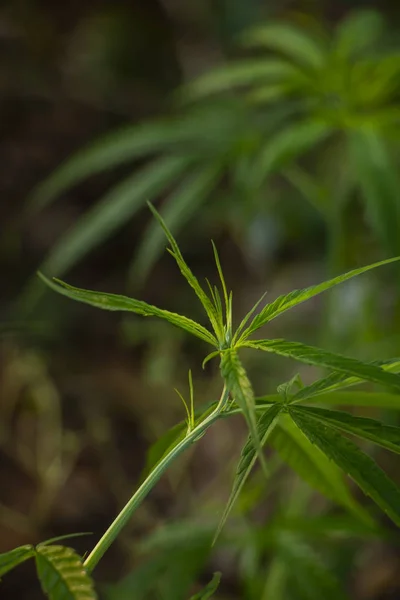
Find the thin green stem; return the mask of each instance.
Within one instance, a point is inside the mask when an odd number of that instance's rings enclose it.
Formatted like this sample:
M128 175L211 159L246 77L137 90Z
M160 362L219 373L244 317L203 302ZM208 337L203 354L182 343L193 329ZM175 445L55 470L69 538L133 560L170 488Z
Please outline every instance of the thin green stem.
M93 549L84 562L84 566L89 573L93 570L142 502L158 481L162 475L174 460L201 437L204 432L220 417L229 395L227 389L224 388L221 398L215 410L202 421L179 442L167 455L163 457L136 491Z

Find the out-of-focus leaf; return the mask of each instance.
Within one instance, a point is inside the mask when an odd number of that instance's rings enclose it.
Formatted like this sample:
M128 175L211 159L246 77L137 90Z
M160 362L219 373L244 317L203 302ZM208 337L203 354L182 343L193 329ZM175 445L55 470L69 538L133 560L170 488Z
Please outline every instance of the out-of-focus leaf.
M278 552L289 566L288 572L291 580L296 586L298 596L303 599L308 600L320 600L322 596L328 600L335 600L348 598L344 590L337 579L313 549L309 545L290 534L285 534L279 537Z
M34 556L34 550L33 546L29 545L25 545L14 549L8 552L0 554L0 578L9 571L13 569L18 565L24 562L33 556Z
M321 143L327 139L333 132L332 126L327 123L315 119L306 119L299 122L290 124L269 138L263 149L259 153L256 158L254 165L249 174L250 181L256 190L270 174L285 166L299 156L307 153L310 149L314 149Z
M395 166L388 153L383 140L373 129L360 129L349 134L349 150L357 172L362 192L367 204L367 214L372 228L376 230L377 235L389 251L396 254L400 252L400 239L399 235L400 225L400 180Z
M89 210L79 220L54 246L40 268L44 272L60 275L70 268L86 254L101 243L111 235L139 210L148 201L154 198L183 172L189 164L191 159L187 156L168 156L157 161L141 171L130 176L117 185Z
M307 68L314 70L318 70L324 65L326 58L326 51L320 40L317 40L311 35L289 23L271 23L255 29L244 35L242 39L245 46L250 47L264 47L282 54L295 63Z
M290 414L296 424L308 438L312 444L319 448L322 452L355 481L365 494L369 496L396 524L400 526L400 489L368 455L364 453L351 441L343 437L332 428L304 413L302 408L290 408Z
M343 58L348 57L356 57L375 45L383 33L384 27L384 21L382 16L378 11L365 9L353 12L339 24L335 32L334 52Z
M319 449L315 447L287 415L281 415L279 424L271 434L270 443L277 451L283 460L305 481L312 487L330 499L348 510L359 519L371 526L371 518L352 497L345 483L340 469L331 461Z
M36 189L27 206L27 211L30 213L39 211L65 190L92 175L106 170L139 157L147 156L154 153L168 145L172 146L178 142L187 140L189 128L181 126L173 120L129 126L107 135L75 154L62 165Z
M186 94L190 97L201 97L231 89L237 87L244 87L256 84L262 84L268 81L273 82L290 79L297 71L296 67L284 60L276 59L255 59L238 61L230 65L223 66L201 76L185 88Z

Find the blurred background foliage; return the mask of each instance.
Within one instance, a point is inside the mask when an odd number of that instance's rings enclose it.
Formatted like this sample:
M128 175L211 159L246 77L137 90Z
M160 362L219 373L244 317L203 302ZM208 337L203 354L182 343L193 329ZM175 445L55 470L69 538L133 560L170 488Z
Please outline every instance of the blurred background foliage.
M12 0L0 7L0 105L2 109L0 235L2 282L0 300L0 551L68 532L90 531L99 537L142 476L149 447L185 415L173 388L185 389L188 367L193 369L197 403L207 402L217 397L219 381L213 364L202 370L203 349L162 323L115 317L46 293L33 275L37 269L87 288L137 295L160 306L202 318L164 249L165 244L146 207L146 200L157 204L196 274L215 279L210 238L216 241L239 316L267 289L268 299L354 267L399 253L400 71L399 7L390 2L235 0L146 0L53 3L46 0ZM251 600L319 598L392 599L400 594L398 537L382 519L382 532L367 528L290 475L280 460L293 461L301 451L277 440L271 481L255 473L217 546L209 545L229 491L244 430L241 420L219 423L160 483L96 572L105 600L146 599L186 600L218 570L224 572L218 598ZM399 271L394 266L347 284L321 301L306 304L271 329L271 337L286 336L369 359L399 355L400 302ZM247 364L258 393L274 392L277 385L294 374L290 363L255 358ZM2 581L2 598L42 598L29 567ZM398 466L381 450L377 458L395 478ZM300 375L308 383L317 372L305 366ZM92 542L77 538L76 547L83 553ZM390 424L394 415L382 414Z

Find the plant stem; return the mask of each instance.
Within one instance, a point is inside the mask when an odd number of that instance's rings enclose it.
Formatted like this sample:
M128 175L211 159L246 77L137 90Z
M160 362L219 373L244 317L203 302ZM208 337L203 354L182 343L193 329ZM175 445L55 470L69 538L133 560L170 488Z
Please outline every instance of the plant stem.
M138 507L155 485L171 463L193 443L219 418L228 398L228 391L224 388L221 398L215 410L202 421L191 431L166 455L158 463L133 495L95 546L84 562L84 566L88 572L92 571L122 530Z

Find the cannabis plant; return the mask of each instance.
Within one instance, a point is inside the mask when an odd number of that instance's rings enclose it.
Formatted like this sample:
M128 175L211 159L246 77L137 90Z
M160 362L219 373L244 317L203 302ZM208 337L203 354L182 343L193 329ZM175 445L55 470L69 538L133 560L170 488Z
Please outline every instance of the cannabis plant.
M368 524L372 522L369 512L360 506L348 489L343 475L348 475L357 485L396 525L400 525L400 488L349 436L371 442L396 453L400 453L400 428L338 410L332 410L332 405L349 405L400 408L400 358L367 363L295 341L253 337L263 326L301 303L350 279L377 267L394 262L399 258L385 260L350 272L320 284L281 296L270 303L263 304L264 295L235 328L232 317L233 296L227 287L215 244L213 250L220 286L206 281L207 287L202 286L187 264L172 234L159 214L151 207L169 242L169 251L202 307L210 325L204 325L190 318L129 297L76 288L59 280L48 280L44 275L40 276L51 288L69 298L106 310L132 312L142 316L162 319L196 337L209 350L202 364L218 359L221 381L221 396L203 408L195 408L192 380L189 375L189 399L181 396L188 418L168 436L168 447L162 446L147 476L84 561L71 549L49 542L35 547L25 546L0 556L0 576L31 557L35 559L38 573L44 592L53 600L88 600L96 598L90 574L148 494L173 461L201 438L215 422L241 413L248 424L249 437L242 451L231 493L213 537L218 537L245 483L258 460L266 476L270 468L262 449L269 444L276 448L283 459L309 483L358 519ZM274 354L328 370L328 374L309 385L303 385L298 375L278 387L276 394L255 398L251 384L242 360L242 354L246 349ZM363 382L370 382L384 386L388 392L348 392L343 390ZM199 598L208 598L215 589L218 579L217 575L208 588Z

